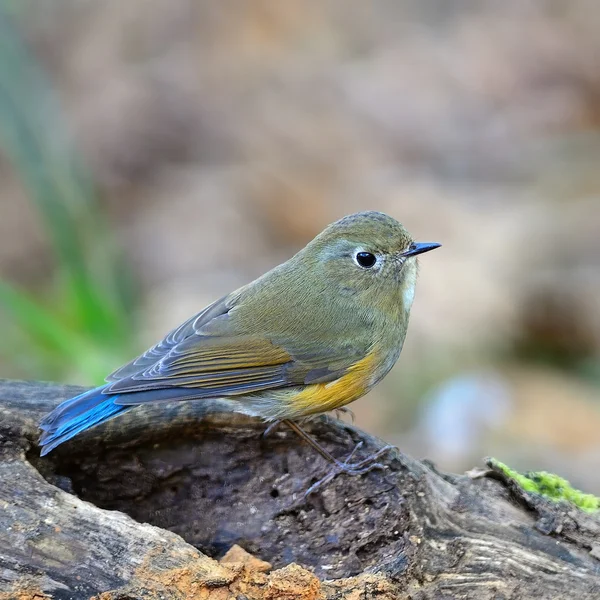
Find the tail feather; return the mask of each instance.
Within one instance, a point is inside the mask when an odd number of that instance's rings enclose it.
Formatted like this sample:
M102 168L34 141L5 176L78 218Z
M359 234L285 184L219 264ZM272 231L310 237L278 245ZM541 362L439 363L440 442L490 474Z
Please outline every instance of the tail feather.
M66 419L72 419L93 408L102 401L101 395L105 386L101 386L83 393L70 399L64 401L60 404L41 421L40 428L49 433L55 432Z
M66 401L62 403L44 419L40 425L43 433L40 439L41 451L41 457L46 454L62 443L70 439L82 431L89 429L131 409L131 406L124 406L115 404L118 396L111 396L101 393L105 386L101 386Z
M40 438L41 456L45 455L62 443L82 432L130 410L140 403L155 402L175 399L184 400L190 400L203 397L197 390L189 388L179 388L175 387L162 389L120 394L113 394L107 393L108 384L90 390L63 402L44 418L40 424L40 428L43 432Z

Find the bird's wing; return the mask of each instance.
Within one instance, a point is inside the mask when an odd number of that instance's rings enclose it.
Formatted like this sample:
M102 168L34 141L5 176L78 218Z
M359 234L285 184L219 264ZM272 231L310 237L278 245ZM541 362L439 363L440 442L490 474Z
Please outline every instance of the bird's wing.
M170 332L165 338L138 357L111 373L105 380L110 383L120 381L144 371L166 356L175 346L191 336L201 327L216 317L226 314L230 308L227 302L229 297L225 296L214 302Z
M324 349L299 348L293 340L272 337L262 332L236 331L235 321L232 317L232 302L225 298L215 303L171 333L165 339L138 358L114 373L103 394L120 394L119 403L143 403L165 398L165 389L186 388L182 397L206 398L243 395L252 392L335 380L363 356L365 350L357 347L343 347L336 344L326 344Z

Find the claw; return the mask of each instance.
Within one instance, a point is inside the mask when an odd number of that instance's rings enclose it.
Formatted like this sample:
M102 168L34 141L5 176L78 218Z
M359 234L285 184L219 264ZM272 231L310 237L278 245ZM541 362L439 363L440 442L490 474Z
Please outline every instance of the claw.
M354 424L355 420L355 416L352 410L346 407L342 407L334 410L335 414L336 414L336 418L340 419L339 414L345 414L349 415L351 419L351 423Z
M361 440L354 448L348 457L343 461L335 460L333 469L324 477L308 488L304 495L305 498L316 491L317 489L330 482L338 475L342 473L353 476L365 474L375 469L383 470L389 468L376 460L394 448L391 444L385 446L375 453L358 462L354 463L349 462L357 451L364 444Z
M265 429L265 430L261 435L262 438L266 438L269 435L281 424L282 420L278 420L273 422Z

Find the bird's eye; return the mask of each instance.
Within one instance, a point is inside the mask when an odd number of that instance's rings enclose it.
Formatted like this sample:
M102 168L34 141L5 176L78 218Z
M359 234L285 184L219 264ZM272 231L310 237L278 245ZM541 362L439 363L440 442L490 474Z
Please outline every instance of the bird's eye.
M364 268L370 268L374 266L377 260L375 255L369 252L359 251L355 257L356 263L360 266Z

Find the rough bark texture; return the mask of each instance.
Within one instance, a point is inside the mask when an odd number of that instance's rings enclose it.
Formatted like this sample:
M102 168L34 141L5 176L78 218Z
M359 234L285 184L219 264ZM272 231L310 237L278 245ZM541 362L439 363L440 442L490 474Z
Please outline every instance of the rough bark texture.
M523 493L497 476L475 478L441 474L431 465L392 451L384 460L389 469L355 477L341 476L306 499L303 492L330 467L285 427L262 439L263 424L237 416L207 416L201 403L185 403L139 408L64 445L41 460L36 442L38 420L60 401L80 391L76 388L35 383L0 382L0 600L37 598L122 600L142 598L331 599L522 599L600 599L600 518ZM313 422L308 428L335 456L345 456L359 440L365 441L360 453L374 452L382 443L339 421L325 419Z

